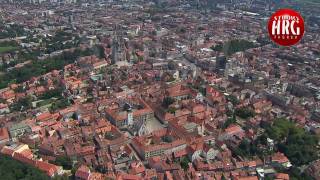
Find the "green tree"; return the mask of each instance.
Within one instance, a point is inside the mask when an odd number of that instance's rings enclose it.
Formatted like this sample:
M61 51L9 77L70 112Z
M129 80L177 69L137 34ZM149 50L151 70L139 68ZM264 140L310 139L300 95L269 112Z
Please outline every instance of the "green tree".
M166 97L163 99L162 106L166 108L167 108L176 101L171 97Z
M64 156L58 156L54 162L53 163L59 166L61 166L65 169L71 170L73 166L73 162L70 157Z
M32 98L31 96L27 96L23 98L20 98L17 102L13 103L10 107L11 110L15 111L19 111L25 109L30 109L32 106Z
M19 85L15 90L14 88L14 92L19 93L25 92L25 90L22 85Z
M6 100L1 98L0 99L0 103L6 103Z
M226 129L228 127L232 124L236 124L236 119L234 115L232 116L234 117L229 117L227 120L227 122L226 120L222 127L222 129Z
M189 166L189 162L190 162L188 158L187 157L183 157L180 162L181 167L186 171L187 170Z
M235 115L241 117L239 118L247 119L251 117L254 117L255 116L255 112L252 110L248 108L244 107L240 108L239 108L235 110Z
M162 137L162 139L164 142L171 143L173 140L172 136L166 135Z
M228 41L224 44L219 44L210 48L214 49L213 50L222 52L226 55L229 56L237 52L244 51L248 49L253 48L255 47L254 43L243 39L236 39L234 40Z
M176 68L176 63L175 65L174 61L171 60L168 62L168 66L169 70L175 70Z
M238 98L233 95L229 95L228 97L227 95L227 100L229 101L234 105L238 105L239 103L239 102Z
M112 140L114 140L116 138L114 134L111 132L106 132L105 135L105 139Z
M170 114L174 114L176 112L176 108L175 107L171 107L169 108L168 108L167 112L172 113Z
M59 88L55 89L49 90L44 93L40 96L38 97L41 99L50 99L54 97L56 98L60 98L62 97L62 93L63 89L62 88Z
M49 177L43 172L31 166L24 163L22 163L13 159L10 157L5 155L1 155L0 158L0 175L1 179L12 180L18 179L31 180L49 180Z
M93 51L90 49L83 50L77 49L73 52L63 52L60 56L50 57L44 60L33 60L32 63L27 64L24 66L20 68L16 68L12 69L12 70L0 75L0 89L3 88L7 87L9 83L15 82L20 83L24 82L28 80L32 77L40 76L41 75L52 71L53 70L58 70L63 69L64 66L68 64L74 63L79 57L91 55L93 54Z
M59 109L62 109L68 107L70 104L68 100L66 99L61 99L55 102L51 105L50 110L54 112L55 111Z
M294 123L289 121L285 119L277 119L271 126L266 129L266 136L274 139L277 143L277 148L286 155L293 164L298 165L303 165L315 160L318 158L319 150L317 147L320 138L316 136L304 131L304 129L296 126Z
M55 180L70 180L70 178L66 175L62 175L60 176L56 176L51 179Z

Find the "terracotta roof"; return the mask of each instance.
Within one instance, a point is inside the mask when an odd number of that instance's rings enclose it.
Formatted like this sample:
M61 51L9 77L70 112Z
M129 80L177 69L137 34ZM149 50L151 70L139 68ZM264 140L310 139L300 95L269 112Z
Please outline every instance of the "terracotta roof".
M37 116L36 119L38 121L45 121L49 120L53 117L51 113L50 112L47 112L43 113Z
M77 178L85 180L89 179L90 174L90 170L87 166L83 165L81 165L77 170L75 174L76 178Z
M36 167L37 167L41 170L45 172L46 172L46 174L50 177L51 177L58 173L58 167L55 165L45 162L41 161L37 161L36 163Z
M93 64L93 67L96 68L100 66L104 66L108 65L108 62L104 60L102 61L100 61Z
M89 179L90 180L105 180L105 178L103 174L96 172L94 172L90 174Z
M131 162L130 168L131 166L131 174L139 174L145 171L145 169L144 165L140 163L134 163L136 162L132 163Z
M9 107L8 106L7 104L0 103L0 109L4 109Z
M21 153L15 152L13 155L13 157L14 159L27 164L31 165L35 165L36 163L36 161L32 160L34 159L29 158L31 156L28 155L27 153L26 156L23 154ZM29 157L26 157L27 156L29 156Z
M258 177L256 176L248 176L244 177L236 177L235 180L258 180Z
M177 157L182 157L188 154L188 152L186 148L183 149L178 151L175 151L174 153L174 157L179 158Z
M284 173L280 173L276 174L276 175L275 179L278 180L289 180L289 175Z
M22 151L19 153L23 155L23 156L28 158L31 159L33 158L33 154L31 150L30 149L26 149Z
M9 138L8 130L5 128L0 128L0 141L4 140L8 140Z
M5 148L4 146L1 150L1 153L7 155L12 156L14 152L14 150L5 146Z
M117 179L120 180L140 180L141 178L141 177L137 175L133 175L124 173L119 173Z
M288 158L282 153L278 152L276 153L272 156L272 162L283 163L289 162Z
M172 174L168 171L165 172L165 173L167 180L173 180Z
M6 99L10 99L15 97L15 94L13 90L10 90L6 91L2 93L0 93L0 98Z
M226 130L225 128L225 132L229 134L238 133L238 132L242 132L243 130L240 126L236 125L230 125Z

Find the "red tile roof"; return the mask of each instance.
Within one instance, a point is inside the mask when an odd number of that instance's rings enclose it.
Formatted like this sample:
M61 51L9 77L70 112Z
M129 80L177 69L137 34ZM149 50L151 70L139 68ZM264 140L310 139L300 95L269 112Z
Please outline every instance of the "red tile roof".
M81 165L78 169L75 174L75 177L81 179L85 180L89 179L90 174L90 170L87 166L83 165Z
M45 162L41 161L37 161L36 163L36 167L43 171L50 177L51 177L58 173L58 167L55 165Z
M1 153L9 156L12 156L14 152L14 150L5 146L5 148L4 146L1 150Z
M276 153L272 156L272 162L283 163L289 162L288 158L282 153L278 152Z
M36 164L36 160L35 162L34 160L27 157L25 156L29 156L30 157L27 153L26 155L21 153L15 152L13 155L13 157L14 159L27 164L35 166L34 165Z
M284 173L280 173L276 174L276 175L275 179L278 180L289 180L289 175Z
M256 176L248 176L244 177L236 177L235 180L258 180L258 177Z
M0 128L0 141L5 140L9 140L9 136L8 131L6 128Z
M225 132L229 134L233 134L236 133L243 132L243 130L240 126L236 125L230 125L226 130L225 128Z
M117 177L117 180L138 180L142 179L140 176L134 175L123 173L119 173Z
M37 116L36 119L38 121L45 121L49 120L53 118L53 116L50 112L47 112L43 113Z

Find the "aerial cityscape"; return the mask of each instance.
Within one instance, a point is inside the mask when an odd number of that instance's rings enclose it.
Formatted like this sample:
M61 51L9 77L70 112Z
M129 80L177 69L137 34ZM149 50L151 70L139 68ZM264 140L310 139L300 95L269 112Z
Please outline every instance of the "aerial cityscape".
M44 180L48 179L65 180L141 180L294 180L320 180L320 0L0 0L0 180ZM290 8L300 13L304 20L303 38L294 46L281 46L272 41L268 33L268 20L273 13L282 8Z

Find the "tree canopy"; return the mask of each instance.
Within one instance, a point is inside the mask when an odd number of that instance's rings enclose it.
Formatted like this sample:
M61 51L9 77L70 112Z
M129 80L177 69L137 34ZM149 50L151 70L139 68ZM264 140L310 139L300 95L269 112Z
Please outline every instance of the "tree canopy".
M227 42L223 44L219 44L210 48L213 49L213 50L222 52L226 55L231 55L237 52L244 51L248 49L253 48L255 47L254 43L246 40L240 39L241 40L237 39L235 40L227 41Z
M265 133L255 140L251 142L245 139L241 142L239 146L234 150L235 154L240 156L247 157L257 155L261 157L267 154L271 154L274 152L269 152L264 149L267 145L266 139L269 138L273 139L275 142L275 150L284 153L293 164L297 166L305 165L317 159L318 158L319 150L317 147L319 141L319 137L313 135L306 131L302 128L296 126L295 123L291 122L286 119L276 119L272 125L267 125Z
M166 97L163 99L162 106L166 108L167 108L176 101L171 97Z
M319 151L317 145L319 141L319 137L312 135L306 131L302 128L297 127L294 123L289 121L285 119L278 119L270 127L266 129L267 136L273 139L277 142L277 146L279 150L285 154L293 164L297 165L301 165L306 164L317 159Z
M58 70L62 69L65 65L70 64L75 62L78 57L91 55L92 54L91 50L85 50L83 51L78 49L73 52L65 52L58 56L48 58L44 60L35 60L28 64L20 68L15 68L1 75L0 76L0 89L3 88L7 87L7 85L13 82L18 83L24 82L28 80L32 77L35 77L49 72L53 70Z
M239 118L247 119L251 117L254 117L255 116L255 112L252 110L248 108L244 107L243 108L239 108L235 110L235 115L241 117Z
M29 180L49 180L49 178L46 174L39 170L33 167L15 160L5 155L0 155L0 175L1 179L12 180L20 179Z
M54 162L53 163L59 166L63 166L64 170L65 169L71 170L73 166L73 163L70 157L64 156L58 156Z
M28 96L21 98L16 102L13 103L10 107L11 110L15 111L19 111L23 109L28 109L32 107L32 100L33 100L31 96Z
M62 93L63 89L62 88L59 88L55 89L49 90L42 94L39 98L42 99L49 99L54 97L57 98L61 98Z

